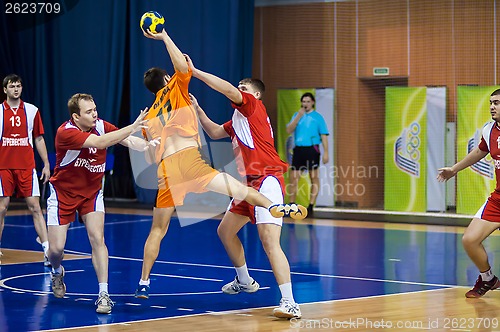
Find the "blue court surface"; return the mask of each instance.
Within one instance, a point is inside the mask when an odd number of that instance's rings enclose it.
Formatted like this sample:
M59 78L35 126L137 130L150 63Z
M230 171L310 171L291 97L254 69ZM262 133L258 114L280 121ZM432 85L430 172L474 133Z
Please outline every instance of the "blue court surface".
M177 219L173 218L168 232L163 241L159 257L153 268L151 279L151 296L149 300L135 299L133 295L141 273L143 246L151 224L151 216L107 213L106 218L105 237L109 252L109 288L111 297L116 303L111 315L99 315L94 312L98 288L97 281L90 257L65 261L67 294L64 299L57 299L51 294L49 270L40 262L0 265L0 331L26 331L87 326L241 309L274 306L279 303L280 294L269 263L260 243L256 227L249 224L240 232L251 274L261 284L261 290L253 294L225 295L219 289L234 278L235 272L216 233L218 220L208 220L181 228ZM461 235L454 232L404 229L388 225L366 228L356 226L357 222L335 226L333 220L331 225L306 224L302 223L284 224L282 234L282 246L290 261L295 300L300 303L364 297L451 287L458 285L472 285L478 273L461 248ZM35 241L36 236L30 216L7 216L1 248L41 251L40 246ZM66 254L90 254L91 250L84 226L77 222L69 228ZM500 244L487 249L498 256Z

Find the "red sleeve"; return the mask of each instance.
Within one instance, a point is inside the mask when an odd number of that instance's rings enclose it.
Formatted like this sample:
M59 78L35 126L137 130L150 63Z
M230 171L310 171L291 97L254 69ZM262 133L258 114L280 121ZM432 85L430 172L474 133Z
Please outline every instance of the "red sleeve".
M38 136L44 135L44 129L40 113L41 112L37 111L33 122L33 138L40 137Z
M229 120L222 125L224 130L226 131L231 138L234 134L232 126L232 120Z
M104 129L105 133L106 133L118 130L120 128L118 128L114 125L108 122L103 120L104 125Z
M91 134L90 132L83 132L78 129L74 128L61 128L56 137L56 146L57 146L64 150L80 150L86 140Z
M251 94L244 92L240 91L242 95L243 100L241 105L237 105L233 103L231 103L232 107L235 108L246 117L247 117L251 116L254 112L256 107L256 103L257 99Z
M481 140L479 146L478 146L480 150L485 152L489 152L488 146L483 137L481 137Z

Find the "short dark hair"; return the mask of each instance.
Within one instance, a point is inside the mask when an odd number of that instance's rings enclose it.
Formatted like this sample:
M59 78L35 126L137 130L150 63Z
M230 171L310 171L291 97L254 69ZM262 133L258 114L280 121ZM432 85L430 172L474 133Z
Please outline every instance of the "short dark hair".
M148 90L155 94L165 86L165 76L169 75L168 74L164 69L156 67L154 67L147 70L144 75L144 84Z
M491 96L498 95L500 95L500 89L497 89L491 93Z
M75 93L68 101L68 109L70 117L71 119L73 114L77 114L80 115L80 110L81 112L79 105L80 100L94 101L93 97L89 94L79 93Z
M252 78L244 78L238 83L241 84L248 84L252 86L256 91L260 92L261 96L264 94L265 90L265 85L260 79Z
M9 83L19 82L22 86L22 80L20 76L16 74L10 74L6 76L3 81L3 87L6 88Z
M308 97L310 97L311 98L313 102L315 102L315 98L313 94L309 92L305 92L307 93L304 93L301 97L300 101L302 102L303 98Z

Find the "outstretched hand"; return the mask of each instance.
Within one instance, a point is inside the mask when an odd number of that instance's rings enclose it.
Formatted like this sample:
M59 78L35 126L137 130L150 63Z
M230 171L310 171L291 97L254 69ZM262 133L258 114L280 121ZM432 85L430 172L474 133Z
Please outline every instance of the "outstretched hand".
M450 167L446 167L438 169L439 172L436 178L437 178L438 182L444 182L456 175L456 172Z
M161 32L154 34L148 29L147 30L143 30L143 33L145 37L152 39L159 40L163 40L167 35L167 34L164 28Z
M132 133L131 134L136 132L142 129L146 129L148 128L146 124L147 120L144 120L148 113L148 107L146 107L143 111L142 109L139 115L136 119L133 124L131 124L132 129Z
M160 143L161 137L160 137L158 138L157 138L147 142L146 146L144 147L144 151L148 150L150 148L156 148Z
M192 104L195 108L199 107L199 106L198 102L196 98L193 94L189 93L190 99L192 103Z
M193 73L193 75L196 73L197 69L194 65L193 61L192 60L189 56L190 55L183 53L185 54L183 54L185 58L187 63L188 63L188 67L190 68Z

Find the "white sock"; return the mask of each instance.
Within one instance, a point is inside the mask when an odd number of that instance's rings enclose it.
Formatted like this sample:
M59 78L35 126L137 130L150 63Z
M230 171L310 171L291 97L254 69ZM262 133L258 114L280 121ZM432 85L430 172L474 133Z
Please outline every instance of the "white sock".
M106 282L104 283L99 283L99 294L101 294L103 292L108 293L108 283Z
M242 265L244 266L239 267L235 267L239 283L243 285L247 285L251 282L251 278L249 274L248 269L246 264Z
M482 280L487 282L488 281L492 280L494 278L494 274L492 273L491 268L490 269L484 272L481 272L480 274L482 278Z
M293 297L292 287L291 282L287 282L289 283L286 283L279 285L279 288L283 299L286 299L292 302L293 303L295 303L295 301Z
M46 241L41 244L41 245L43 249L45 256L48 256L49 243L50 242Z
M150 284L150 279L149 279L146 281L145 281L141 279L140 278L139 285L144 285L149 286Z
M62 272L62 266L57 267L59 268L52 268L52 273L55 274L61 274Z

